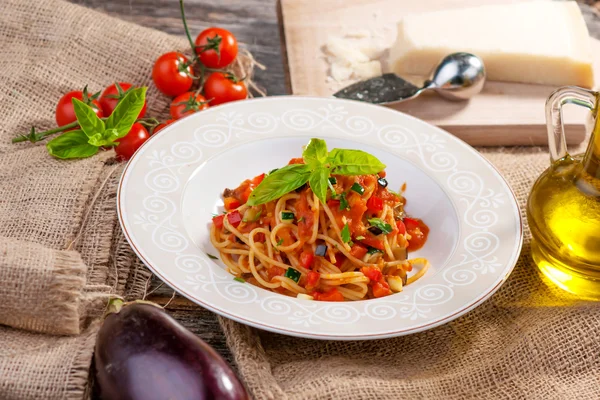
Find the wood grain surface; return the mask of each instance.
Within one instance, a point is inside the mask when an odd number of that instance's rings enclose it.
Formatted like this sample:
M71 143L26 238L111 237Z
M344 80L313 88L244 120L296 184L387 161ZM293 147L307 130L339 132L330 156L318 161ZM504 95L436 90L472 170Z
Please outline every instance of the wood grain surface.
M256 83L267 89L269 95L287 94L277 12L277 4L275 0L185 0L186 19L193 37L208 26L218 26L234 32L239 41L245 44L257 60L268 68L264 71L257 70L255 78ZM90 7L131 22L179 36L185 35L181 21L178 0L68 0L74 3Z
M396 41L396 23L406 14L463 7L524 2L529 0L429 0L425 2L410 0L321 0L318 8L314 8L314 0L281 0L283 21L287 46L292 90L294 94L306 95L329 96L354 81L349 81L344 84L327 80L329 67L323 49L329 37L339 37L360 28L368 30L379 38L387 49ZM391 106L393 108L443 128L473 146L538 145L548 143L544 104L547 98L557 87L551 86L488 81L482 92L468 101L452 102L432 93L421 95L416 99ZM587 110L580 107L565 108L565 131L568 144L579 144L585 139L585 126ZM600 81L600 42L592 38L592 48L595 59L595 75ZM420 86L427 77L406 77Z
M285 57L282 53L282 30L278 22L279 5L276 0L228 0L224 1L206 0L186 0L186 12L191 31L197 32L211 25L218 25L234 31L240 41L247 43L250 50L260 62L268 66L266 71L257 71L256 81L266 88L270 95L290 93ZM184 33L179 17L178 0L68 0L74 3L96 9L125 20L183 37ZM148 298L162 305L169 303L167 310L184 326L206 341L212 346L232 364L232 358L217 320L216 315L179 296L172 297L173 291L158 280L153 280L150 284L150 291L155 290ZM584 15L593 37L600 38L600 19L596 11L590 7L584 7Z

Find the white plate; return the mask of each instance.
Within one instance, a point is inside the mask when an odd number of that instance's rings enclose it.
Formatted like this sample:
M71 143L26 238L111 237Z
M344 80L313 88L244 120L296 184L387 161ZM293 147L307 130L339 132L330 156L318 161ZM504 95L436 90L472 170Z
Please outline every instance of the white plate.
M232 103L203 111L168 126L144 144L127 166L120 183L118 198L118 212L123 231L136 253L153 272L169 285L194 302L224 316L249 325L279 333L321 339L374 339L413 333L443 324L474 308L497 290L513 269L521 249L522 229L519 209L511 189L496 170L471 147L446 132L413 117L382 107L340 99L293 97L271 97ZM397 294L378 299L353 302L321 302L295 299L233 280L220 261L211 260L206 254L219 255L209 242L209 226L212 216L222 206L221 193L225 187L235 187L243 180L286 164L293 157L300 157L303 145L312 137L324 138L330 150L335 147L362 149L375 155L385 163L390 187L397 189L406 181L407 213L424 220L432 228L428 241L420 251L411 253L411 257L427 257L433 266L424 277Z

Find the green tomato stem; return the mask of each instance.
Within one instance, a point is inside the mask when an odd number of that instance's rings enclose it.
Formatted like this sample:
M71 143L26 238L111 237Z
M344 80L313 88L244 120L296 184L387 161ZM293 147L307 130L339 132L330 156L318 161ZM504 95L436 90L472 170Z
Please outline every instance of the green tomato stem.
M79 123L76 121L72 122L72 123L65 125L36 134L34 138L29 135L22 134L12 139L12 143L17 143L26 141L30 141L35 142L39 141L45 137L50 135L74 128L79 127Z
M61 133L68 130L79 127L78 121L74 121L74 122L55 128L32 135L31 133L27 134L22 134L16 137L11 140L12 143L18 143L22 142L29 141L33 143L40 141L46 137L57 133ZM154 118L142 118L135 121L150 127L158 125L159 121ZM100 119L105 121L109 118L105 117Z
M192 55L194 62L197 60L196 50L195 49L196 47L194 42L192 39L187 23L185 15L184 6L184 0L179 0L181 15L182 20L185 32L191 47L192 51Z

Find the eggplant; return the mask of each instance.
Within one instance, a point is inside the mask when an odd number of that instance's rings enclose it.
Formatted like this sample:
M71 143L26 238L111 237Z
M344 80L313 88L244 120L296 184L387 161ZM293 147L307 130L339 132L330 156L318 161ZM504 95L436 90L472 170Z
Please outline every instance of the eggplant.
M244 387L222 357L209 345L179 324L160 307L153 303L140 301L125 304L120 300L112 300L109 306L109 312L98 334L94 357L98 395L102 400L202 400L206 399L233 400L245 400L250 398Z

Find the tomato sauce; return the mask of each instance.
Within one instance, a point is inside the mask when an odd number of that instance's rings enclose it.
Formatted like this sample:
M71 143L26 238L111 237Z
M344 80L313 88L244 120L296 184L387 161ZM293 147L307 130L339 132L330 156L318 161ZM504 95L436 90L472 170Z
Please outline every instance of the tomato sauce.
M404 223L406 227L407 233L412 237L409 241L408 251L414 251L420 249L425 243L427 239L429 232L429 228L422 220L414 218L404 218Z
M313 226L315 222L314 214L309 205L308 200L308 196L310 191L307 189L301 193L300 197L296 203L296 217L298 221L298 232L299 238L302 242L306 242L311 238L313 231Z

